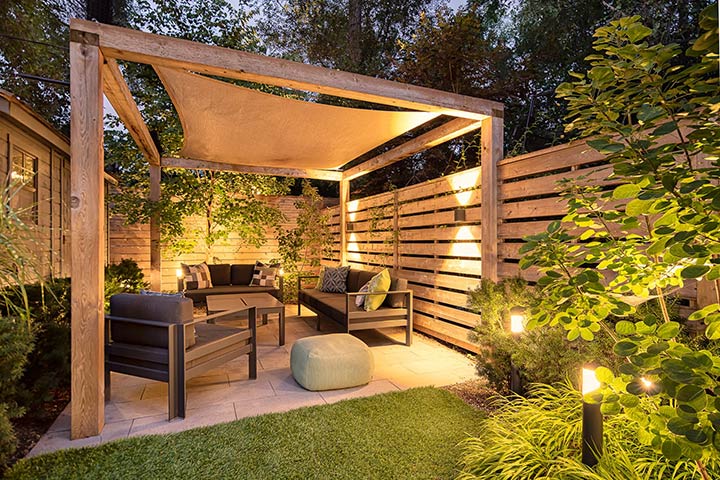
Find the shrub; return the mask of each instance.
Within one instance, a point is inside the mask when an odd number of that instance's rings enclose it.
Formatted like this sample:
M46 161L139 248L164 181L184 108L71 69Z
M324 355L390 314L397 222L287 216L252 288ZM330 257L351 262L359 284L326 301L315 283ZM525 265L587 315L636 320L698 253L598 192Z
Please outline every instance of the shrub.
M610 367L616 366L621 361L613 356L614 341L607 335L596 343L589 343L567 340L563 328L556 326L547 326L516 335L509 333L508 320L510 309L519 306L528 307L536 303L536 291L520 278L510 278L496 283L486 279L468 293L468 306L482 315L482 322L476 327L473 339L481 348L476 358L478 374L483 377L499 392L508 392L511 363L518 367L526 383L530 382L551 384L569 379L575 381L583 364L591 362Z
M107 265L105 269L105 276L106 282L118 284L123 292L136 293L149 287L149 283L145 281L143 272L135 261L131 259L122 259L119 263Z
M684 460L670 461L648 445L638 445L636 430L625 414L605 418L603 454L594 469L581 464L581 439L582 395L567 383L553 386L537 385L532 387L529 398L497 399L497 410L481 423L482 436L466 440L463 445L464 449L459 480L513 480L535 478L574 480L639 479L687 479L698 478L698 466L694 461ZM711 478L719 478L720 465L712 462L705 466ZM644 399L643 406L649 414L655 406Z
M71 357L70 278L48 280L43 285L35 284L26 286L31 314L33 332L35 337L34 348L28 358L27 366L21 380L21 388L18 401L27 407L32 408L43 402L52 400L55 389L68 387L70 383Z
M9 419L20 416L24 413L24 409L17 403L16 398L19 380L22 375L29 354L33 347L33 336L28 324L25 320L17 317L0 317L0 465L4 465L16 449L16 440L12 427L9 423Z

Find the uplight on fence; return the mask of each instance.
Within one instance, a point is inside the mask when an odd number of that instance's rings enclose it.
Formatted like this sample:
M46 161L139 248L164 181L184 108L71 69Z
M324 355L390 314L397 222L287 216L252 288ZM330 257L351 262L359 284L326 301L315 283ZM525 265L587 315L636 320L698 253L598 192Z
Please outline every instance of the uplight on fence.
M602 454L603 428L603 420L600 403L587 403L583 397L582 438L582 463L588 466L595 466L598 462L599 458ZM582 373L582 383L581 388L583 396L596 391L602 386L598 380L595 373L595 369L587 368L583 368Z

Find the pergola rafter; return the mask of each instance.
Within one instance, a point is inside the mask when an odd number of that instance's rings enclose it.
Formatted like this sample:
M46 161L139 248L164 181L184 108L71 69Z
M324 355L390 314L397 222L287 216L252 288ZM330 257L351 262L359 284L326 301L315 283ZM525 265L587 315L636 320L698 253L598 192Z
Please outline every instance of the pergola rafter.
M162 167L218 170L338 181L340 188L340 231L341 257L345 261L347 241L346 220L350 181L409 156L479 128L482 134L481 163L483 192L482 202L483 222L482 259L493 259L487 264L493 269L497 252L497 163L502 157L503 105L496 102L239 51L92 22L72 19L70 23L71 113L72 310L72 384L71 437L76 438L98 435L104 426L104 321L103 260L104 256L103 139L103 116L102 97L105 93L150 165L150 199L160 198L160 172ZM192 72L312 92L424 112L431 112L456 118L367 161L344 171L293 167L291 158L281 168L276 164L264 166L219 162L215 159L161 157L115 60L121 60L182 69ZM156 289L159 284L160 254L158 221L151 221L151 280ZM482 275L495 280L498 272L489 270Z

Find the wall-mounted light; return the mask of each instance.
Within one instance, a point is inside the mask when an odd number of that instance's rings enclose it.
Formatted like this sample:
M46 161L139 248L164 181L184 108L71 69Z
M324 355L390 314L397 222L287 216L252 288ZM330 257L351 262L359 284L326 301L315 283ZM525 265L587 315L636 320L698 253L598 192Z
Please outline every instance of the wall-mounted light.
M583 396L582 438L582 463L591 467L597 464L599 458L602 454L603 430L603 417L601 411L601 404L598 402L589 403L585 401L585 395L594 392L600 388L601 384L596 377L594 368L583 368L582 373L582 383L581 388Z
M466 209L461 207L454 209L454 221L457 222L465 222L466 220Z
M346 231L350 232L354 230L354 223L348 222L346 224Z

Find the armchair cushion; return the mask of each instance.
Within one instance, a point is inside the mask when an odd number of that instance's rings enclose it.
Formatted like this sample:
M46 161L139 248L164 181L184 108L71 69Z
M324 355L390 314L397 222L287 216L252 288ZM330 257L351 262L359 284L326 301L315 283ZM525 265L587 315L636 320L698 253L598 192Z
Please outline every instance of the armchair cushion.
M195 344L195 327L190 323L193 319L193 303L191 299L178 296L161 296L130 294L118 294L112 296L110 300L110 316L181 324L185 324L185 342L187 348ZM147 346L168 348L167 330L163 328L134 324L117 320L111 323L111 339L115 342Z

